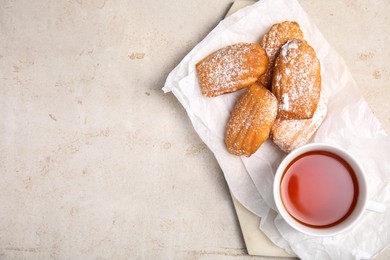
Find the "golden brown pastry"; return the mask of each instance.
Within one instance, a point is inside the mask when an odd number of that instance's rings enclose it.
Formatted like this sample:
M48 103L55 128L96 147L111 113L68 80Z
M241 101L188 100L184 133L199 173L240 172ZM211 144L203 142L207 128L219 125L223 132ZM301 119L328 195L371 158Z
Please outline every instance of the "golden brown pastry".
M201 89L202 92L205 96L212 97L236 91L254 83L265 71L268 63L268 58L265 52L258 43L238 43L218 50L206 57L198 63L196 64L196 68Z
M273 75L272 90L278 101L278 118L283 119L307 119L312 118L318 104L320 98L321 86L320 63L313 48L304 40L295 40L290 40L281 47L279 54L275 61L275 66Z
M294 39L304 39L303 31L302 32L298 23L293 21L284 21L284 22L273 25L269 31L269 32L264 35L260 43L263 48L268 56L269 60L266 72L259 78L259 82L269 89L271 89L273 69L274 69L275 59L279 51L280 47L284 44L289 40Z
M249 86L236 103L228 121L226 128L225 142L229 152L236 155L245 155L248 157L254 153L263 143L269 136L270 129L275 120L277 113L277 101L273 94L263 86L254 83L253 85Z
M323 121L326 115L327 111L327 98L326 94L322 90L318 107L314 114L313 118L309 119L290 120L286 120L276 119L271 129L271 138L274 143L282 150L288 153L297 148L309 142L313 135L317 130Z

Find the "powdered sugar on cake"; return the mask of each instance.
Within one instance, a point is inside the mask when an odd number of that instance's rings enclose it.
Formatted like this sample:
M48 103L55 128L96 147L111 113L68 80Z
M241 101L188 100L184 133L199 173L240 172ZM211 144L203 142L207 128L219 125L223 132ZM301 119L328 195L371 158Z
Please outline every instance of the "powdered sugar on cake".
M281 105L283 110L289 110L289 96L285 94L282 95Z
M282 150L286 152L290 152L295 149L309 142L312 137L322 123L327 113L327 107L328 99L326 93L322 89L319 103L316 111L311 119L291 120L285 120L277 119L272 127L271 132L271 136L274 143Z
M245 47L238 53L237 48L231 48L227 50L225 49L217 53L209 62L205 63L206 67L210 65L214 66L214 64L218 64L215 68L209 75L209 79L208 83L211 89L215 89L222 85L229 87L234 84L237 84L231 79L236 79L238 76L248 72L248 68L244 67L244 59L238 59L238 57L249 52L249 46L241 45Z
M213 96L234 91L246 86L256 81L260 74L264 72L268 62L268 58L265 53L261 48L259 44L249 43L238 43L221 49L213 53L197 64L197 69L198 75L202 90L203 93L208 96Z
M286 56L287 56L287 52L292 49L297 49L299 46L297 42L295 41L291 41L291 40L289 41L285 44L282 46L281 51L281 55Z
M312 117L319 99L321 85L319 72L320 68L319 62L315 55L314 51L306 42L298 40L291 40L282 46L280 53L277 59L274 80L272 88L279 101L279 112L282 112L283 116L287 115L293 117L292 119L302 119Z

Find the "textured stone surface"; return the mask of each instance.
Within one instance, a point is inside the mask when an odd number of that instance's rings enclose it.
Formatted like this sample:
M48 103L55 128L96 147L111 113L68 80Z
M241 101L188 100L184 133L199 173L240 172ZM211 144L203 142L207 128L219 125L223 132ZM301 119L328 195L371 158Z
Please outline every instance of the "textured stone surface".
M174 67L219 21L230 7L231 1L141 1L83 0L53 1L1 0L0 5L0 178L0 259L128 259L248 259L231 200L223 175L211 153L196 135L184 110L171 94L164 95L161 90L167 75ZM319 1L301 0L302 4L324 35L345 60L368 102L388 133L390 133L390 114L389 61L390 5L388 1ZM388 249L377 259L388 259L390 255Z

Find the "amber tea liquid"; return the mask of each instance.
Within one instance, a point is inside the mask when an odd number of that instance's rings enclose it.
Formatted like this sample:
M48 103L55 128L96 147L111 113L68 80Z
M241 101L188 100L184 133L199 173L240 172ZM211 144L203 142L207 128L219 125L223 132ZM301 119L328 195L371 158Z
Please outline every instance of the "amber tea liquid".
M324 228L336 225L346 219L353 211L356 205L359 194L358 182L354 172L350 165L344 160L338 156L332 153L323 151L311 151L299 156L290 163L283 174L280 191L283 204L291 216L299 222L307 226L318 228Z

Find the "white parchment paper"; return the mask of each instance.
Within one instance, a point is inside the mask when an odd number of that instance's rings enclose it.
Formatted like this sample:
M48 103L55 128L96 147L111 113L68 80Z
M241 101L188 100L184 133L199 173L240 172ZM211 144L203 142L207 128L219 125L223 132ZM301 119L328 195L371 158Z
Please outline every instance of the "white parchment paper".
M355 82L341 58L336 54L296 0L263 0L251 6L244 8L221 22L207 37L196 46L168 76L163 90L174 94L186 110L198 135L214 154L224 174L232 194L248 209L261 218L260 229L276 244L304 259L364 259L373 257L390 243L390 140L360 94ZM204 97L200 91L195 69L195 64L213 51L231 44L242 42L257 42L269 29L273 24L292 19L299 23L307 41L314 48L321 63L322 85L329 97L328 114L312 141L329 143L341 146L351 152L361 162L367 174L370 199L382 202L388 206L385 213L366 212L361 222L347 233L325 238L312 237L299 233L288 226L277 213L272 196L272 184L276 168L285 155L269 140L261 146L259 150L249 158L235 156L228 153L224 143L225 126L232 108L242 91L213 98Z

